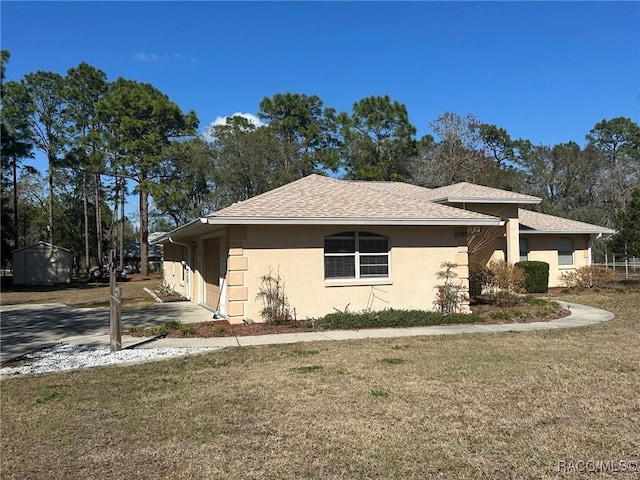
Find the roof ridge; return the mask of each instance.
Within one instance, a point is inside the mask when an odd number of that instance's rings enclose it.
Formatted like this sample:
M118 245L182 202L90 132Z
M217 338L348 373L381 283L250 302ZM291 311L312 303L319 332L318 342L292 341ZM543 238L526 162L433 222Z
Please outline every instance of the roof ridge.
M377 182L342 180L317 174L312 174L295 181L207 215L207 219L222 218L287 218L291 219L314 218L322 219L339 218L416 219L495 219L495 217L432 202L426 196L428 189L403 182Z
M510 199L531 200L538 204L542 199L534 196L517 191L467 182L458 182L453 184L439 187L428 191L432 201L457 199L469 199L478 200L482 199L493 200L506 200ZM532 203L530 202L515 202L518 203ZM437 196L442 194L442 197Z
M234 206L238 206L247 202L271 196L278 193L283 190L287 190L295 185L297 186L301 183L305 183L315 178L325 180L338 180L322 175L312 173L288 183L249 198L235 202L229 205L228 206L205 215L206 217L215 216Z

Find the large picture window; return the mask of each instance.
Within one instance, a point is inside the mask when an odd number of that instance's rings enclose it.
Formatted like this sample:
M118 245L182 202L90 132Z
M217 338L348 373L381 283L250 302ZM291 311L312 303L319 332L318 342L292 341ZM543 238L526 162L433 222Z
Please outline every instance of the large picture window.
M325 269L325 279L353 279L376 278L389 278L389 243L387 237L373 233L363 232L344 232L338 234L325 237L324 247Z
M573 265L574 261L573 258L574 248L574 244L573 239L569 238L558 238L558 263L560 266L567 265Z

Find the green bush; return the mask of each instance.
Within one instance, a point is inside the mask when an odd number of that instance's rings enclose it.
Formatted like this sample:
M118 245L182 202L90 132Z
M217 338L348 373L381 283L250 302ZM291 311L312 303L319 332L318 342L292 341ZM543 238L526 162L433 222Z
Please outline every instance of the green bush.
M495 295L494 304L500 307L510 307L517 306L523 303L522 297L517 294L507 291L498 291Z
M498 306L507 307L517 307L491 311L488 316L494 320L502 320L506 321L516 319L526 319L534 317L548 317L557 314L561 311L561 305L557 302L542 298L538 298L531 295L519 296L513 295L509 297L510 302L506 302ZM528 305L536 308L527 308Z
M495 311L490 313L489 316L491 319L498 320L526 319L531 317L531 314L527 311L523 309L519 308L511 308L513 309Z
M213 335L216 336L218 336L226 334L227 330L224 326L216 325L214 326L212 326Z
M524 261L515 263L515 266L521 269L525 272L525 281L524 286L527 293L544 293L548 292L549 276L549 264L541 261Z
M181 324L178 330L182 336L191 336L196 334L196 330L193 326L189 325Z
M468 323L482 321L478 315L457 313L445 314L438 312L418 310L402 310L387 309L377 312L363 312L359 313L345 312L337 312L329 314L315 321L315 325L329 329L354 329L377 328L404 327L425 326L445 324Z
M483 287L489 283L490 278L490 274L486 266L476 263L471 263L469 266L469 295L471 299L475 299L481 295L483 290Z

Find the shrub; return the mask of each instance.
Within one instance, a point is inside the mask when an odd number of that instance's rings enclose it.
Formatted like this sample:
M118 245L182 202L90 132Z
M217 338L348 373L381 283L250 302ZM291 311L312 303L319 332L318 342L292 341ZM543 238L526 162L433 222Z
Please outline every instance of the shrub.
M492 301L496 302L498 292L505 292L514 293L521 289L524 282L524 272L520 269L502 260L497 261L491 261L487 267L488 273L487 291Z
M467 298L463 291L463 286L461 282L456 282L457 274L456 270L457 264L450 262L443 262L440 266L444 269L437 272L437 278L444 280L444 284L437 286L436 300L434 302L440 312L444 314L456 313L461 311L462 304Z
M512 309L495 311L490 313L489 317L495 320L502 320L523 319L530 318L531 314L526 310L519 308L514 308Z
M490 282L490 273L486 266L476 263L471 263L469 266L469 295L473 300L481 295L484 287Z
M604 267L592 266L587 267L581 267L590 269L592 286L602 288L613 288L616 283L616 275L614 270Z
M212 332L214 336L220 336L226 334L227 330L224 326L219 325L215 325L213 326L212 327Z
M523 270L525 275L524 287L527 293L544 293L548 292L549 276L549 263L538 261L523 261L515 263L515 266Z
M261 317L269 324L280 324L291 320L290 307L287 297L284 290L285 285L278 272L275 277L270 270L268 274L261 277L261 285L255 299L260 298L263 303L263 307L260 312Z
M178 320L171 320L166 322L162 325L168 330L179 330L182 325L182 323Z
M175 285L170 283L163 279L163 281L160 287L160 290L163 296L167 297L168 296L172 296L175 292Z
M508 298L514 302L508 303L503 300L498 305L504 307L516 307L492 311L488 314L489 318L496 320L501 320L526 319L534 317L547 317L557 314L561 311L561 307L558 302L552 301L546 299L533 297L532 295L520 296L508 293L506 297L503 296L504 292L500 292L497 298ZM535 308L527 307L528 306L536 307Z
M615 286L616 276L614 271L605 267L589 266L583 266L574 271L565 272L560 277L561 281L569 288L580 288L584 289L592 287L605 288L612 288Z
M502 307L511 307L523 304L522 297L521 297L512 292L506 291L500 291L495 294L494 301L495 305Z
M405 327L425 326L446 324L469 323L481 321L479 315L456 313L446 315L440 312L417 310L402 310L386 309L378 312L363 312L359 313L342 311L337 311L314 321L315 325L329 329L355 329L378 328Z
M179 328L179 331L182 336L189 336L194 335L196 334L196 330L193 326L181 324Z

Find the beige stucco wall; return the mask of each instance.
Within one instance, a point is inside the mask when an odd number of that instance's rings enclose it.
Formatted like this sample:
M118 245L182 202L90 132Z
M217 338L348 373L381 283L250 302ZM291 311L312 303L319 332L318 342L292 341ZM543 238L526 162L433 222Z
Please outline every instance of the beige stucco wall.
M434 309L436 274L442 262L449 261L459 264L459 274L466 288L468 273L465 228L443 227L427 227L283 226L231 226L214 234L222 236L221 247L227 263L224 284L225 312L230 321L239 322L247 318L261 322L259 312L263 304L256 297L260 288L260 277L271 272L279 275L284 280L286 293L298 319L316 317L339 310L359 311L365 309L379 310L385 308ZM366 231L387 236L390 242L390 278L361 280L324 280L324 236L353 230ZM529 259L547 262L550 266L549 286L561 286L560 274L589 264L589 235L560 235L522 234L529 242ZM189 247L165 243L164 278L180 294L189 298L188 285L191 280L191 301L203 304L202 247L204 239L212 233L191 239ZM506 239L504 235L493 240L480 255L473 255L472 261L488 262L493 259L505 259ZM558 266L557 246L559 237L574 238L574 265ZM182 266L182 259L191 264L191 270ZM515 261L519 261L519 248L515 248Z
M165 282L173 288L175 292L185 297L189 297L186 289L187 285L186 279L188 274L187 267L180 263L184 260L185 262L189 259L186 253L187 247L170 243L164 244L163 275Z
M578 268L589 265L589 235L564 235L522 234L522 238L527 238L529 242L529 260L546 262L550 265L549 276L549 287L555 287L563 285L559 278L564 272L573 271ZM574 239L574 244L573 265L558 265L558 239L563 237Z
M463 266L458 270L466 283L467 269L466 245L460 245L454 234L454 227L392 227L314 226L249 226L237 233L230 232L230 250L228 279L230 279L228 312L232 321L234 314L240 314L239 304L243 303L241 317L261 321L259 311L263 304L255 298L261 286L260 277L268 273L279 274L286 284L285 290L292 308L295 308L297 319L316 317L338 310L358 311L369 308L375 310L387 308L422 309L430 310L434 308L436 274L442 262L451 261ZM353 230L365 231L388 236L390 241L390 279L348 280L324 280L324 236Z
M482 265L486 265L492 261L506 260L506 248L505 227L484 227L482 231L474 238L470 238L470 248L469 255L471 263L477 263ZM472 236L474 234L470 228Z
M482 227L490 232L500 232L500 238L496 238L492 249L488 245L475 255L477 263L487 263L492 260L505 260L509 263L513 264L519 261L519 235L518 204L467 203L463 204L457 203L452 203L449 205L459 208L501 218L505 221L504 227Z

